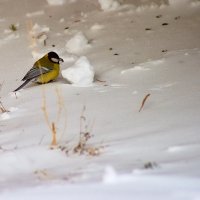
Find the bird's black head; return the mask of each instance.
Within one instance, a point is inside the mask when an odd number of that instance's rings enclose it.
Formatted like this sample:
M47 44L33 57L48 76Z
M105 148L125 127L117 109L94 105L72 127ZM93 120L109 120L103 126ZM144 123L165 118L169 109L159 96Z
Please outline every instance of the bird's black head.
M49 52L48 54L48 58L51 62L59 64L60 62L64 62L64 60L58 56L58 54L54 52Z

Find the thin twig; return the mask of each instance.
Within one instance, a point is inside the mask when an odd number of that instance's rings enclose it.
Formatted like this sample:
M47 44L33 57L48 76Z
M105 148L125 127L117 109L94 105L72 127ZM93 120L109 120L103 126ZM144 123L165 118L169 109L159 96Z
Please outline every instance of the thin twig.
M147 99L150 95L151 94L147 94L144 98L142 102L141 106L139 110L139 112L142 110Z
M52 123L52 141L51 145L54 146L58 145L57 144L56 134L56 130L55 123Z
M98 79L96 79L96 81L104 83L106 83L106 81Z

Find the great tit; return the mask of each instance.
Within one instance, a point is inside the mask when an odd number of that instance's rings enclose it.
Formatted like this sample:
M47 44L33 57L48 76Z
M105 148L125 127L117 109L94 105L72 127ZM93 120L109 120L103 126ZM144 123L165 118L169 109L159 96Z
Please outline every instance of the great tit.
M22 88L32 80L40 84L44 84L49 82L57 78L59 74L60 70L60 62L64 62L64 60L58 56L58 54L54 52L49 52L37 61L35 62L33 66L27 73L22 80L25 82L16 89L13 91L15 92L21 89Z

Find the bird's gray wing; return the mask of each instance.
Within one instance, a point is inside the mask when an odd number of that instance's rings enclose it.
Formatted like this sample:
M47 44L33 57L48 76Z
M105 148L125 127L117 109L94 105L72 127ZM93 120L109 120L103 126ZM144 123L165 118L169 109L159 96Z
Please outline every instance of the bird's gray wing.
M27 80L31 80L34 79L43 74L45 74L51 71L52 70L54 69L51 67L39 67L41 68L36 67L32 67L27 73L22 80L23 81Z

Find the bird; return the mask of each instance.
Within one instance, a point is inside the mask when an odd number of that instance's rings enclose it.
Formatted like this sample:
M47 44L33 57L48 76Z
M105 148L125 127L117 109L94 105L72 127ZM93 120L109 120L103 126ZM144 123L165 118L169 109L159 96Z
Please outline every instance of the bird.
M15 92L19 90L29 83L31 81L33 81L39 84L44 84L49 82L57 78L59 74L60 70L60 62L64 62L64 60L58 56L58 54L52 51L51 51L35 62L33 66L26 74L23 78L22 81L24 81L22 85L21 85L16 89L12 92Z

